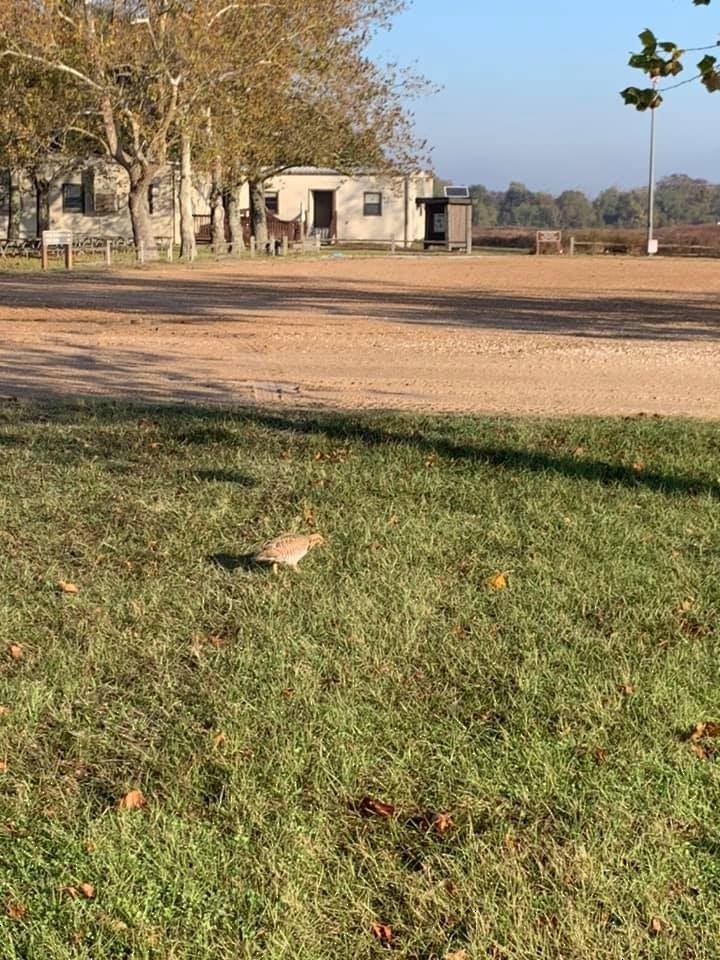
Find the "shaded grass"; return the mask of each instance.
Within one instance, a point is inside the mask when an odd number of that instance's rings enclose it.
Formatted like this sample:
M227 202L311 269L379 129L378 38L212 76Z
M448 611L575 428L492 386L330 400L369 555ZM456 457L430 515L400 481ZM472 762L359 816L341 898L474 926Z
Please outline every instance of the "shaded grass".
M562 421L287 414L275 412L6 404L0 413L0 641L23 645L22 658L0 657L0 731L7 770L0 775L0 871L7 908L23 903L23 917L0 917L0 956L10 958L370 958L383 955L430 960L464 948L471 958L696 958L717 956L720 833L715 812L720 767L692 753L686 734L699 721L718 720L718 664L720 443L715 424L647 419ZM330 541L303 560L300 573L274 577L245 561L254 544L282 530L313 527ZM362 817L356 803L367 795L395 805L394 817ZM143 812L119 813L116 801L130 788L140 788L150 801ZM441 835L425 822L435 812L450 812L454 827ZM69 898L62 886L93 883L95 899ZM372 936L374 921L393 928L389 948ZM485 579L505 571L509 588L492 591ZM78 584L75 597L56 590L59 579Z

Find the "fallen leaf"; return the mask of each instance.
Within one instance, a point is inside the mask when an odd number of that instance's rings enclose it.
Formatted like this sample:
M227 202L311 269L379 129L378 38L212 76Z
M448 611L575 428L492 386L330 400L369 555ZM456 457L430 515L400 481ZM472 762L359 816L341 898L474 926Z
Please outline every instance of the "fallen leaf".
M132 789L121 798L118 803L119 809L124 810L134 810L143 808L147 805L147 801L143 793L137 789Z
M93 885L89 883L81 883L78 888L81 894L87 899L95 899L95 889Z
M599 765L605 762L607 758L608 754L607 749L600 746L595 746L593 752L595 762Z
M371 926L372 933L381 943L388 944L392 941L392 928L388 925L375 922Z
M225 742L227 738L224 732L221 731L213 736L213 743L218 746Z
M451 815L448 813L437 813L433 818L432 823L433 827L438 833L443 834L454 827L454 822Z
M73 583L60 580L57 585L60 591L64 593L71 594L78 594L78 587Z
M12 658L17 660L22 658L23 654L23 647L19 644L13 643L8 646L8 653Z
M394 806L366 796L360 802L357 807L358 811L365 816L370 816L375 815L386 819L394 816L395 810Z
M23 917L27 914L27 907L22 903L8 899L5 903L5 912L8 917L12 919L19 919Z
M507 580L505 574L499 571L498 573L486 579L486 584L493 589L499 590L507 588Z
M310 527L315 527L315 520L312 508L305 506L303 509L303 518L306 524Z
M642 472L645 468L645 462L641 460L636 460L633 464L633 469L637 472Z
M691 742L696 742L705 737L712 737L712 738L720 736L720 724L712 722L699 722L694 727L689 738Z
M466 949L460 949L446 954L444 960L467 960L468 956Z
M435 465L438 461L438 456L435 452L428 455L425 461L426 467L431 467Z
M683 612L687 612L692 609L692 604L690 600L685 600L680 604L678 609Z
M7 770L8 766L6 761L2 760L0 760L0 773L5 773Z
M651 936L657 936L664 928L664 923L660 918L656 917L652 917L649 922L648 927L648 931Z
M6 715L10 713L10 709L8 706L0 704L0 716L2 716Z
M619 685L618 690L626 696L630 696L635 693L636 689L635 685L627 681Z
M78 890L75 886L69 885L61 888L61 892L68 896L72 899L76 899L79 895Z
M708 759L709 754L705 747L701 745L696 743L691 743L691 750L698 758L703 760Z

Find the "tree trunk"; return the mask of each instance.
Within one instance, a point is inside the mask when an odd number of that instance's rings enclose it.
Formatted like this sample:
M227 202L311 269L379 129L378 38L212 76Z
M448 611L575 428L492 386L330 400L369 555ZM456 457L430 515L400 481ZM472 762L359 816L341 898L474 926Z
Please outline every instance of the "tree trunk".
M22 209L22 201L21 182L22 172L16 169L9 169L9 203L7 227L7 240L19 240L20 236Z
M219 160L214 160L212 167L212 176L210 202L211 208L211 237L214 254L218 257L223 249L225 243L224 228L224 215L222 181L221 165Z
M134 169L130 170L130 185L128 202L136 251L143 245L145 261L154 261L159 259L159 254L154 235L152 222L150 216L147 197L149 187L156 172L157 167L152 167L139 171Z
M36 191L37 205L37 212L36 233L38 237L42 237L42 231L50 229L50 193L51 181L41 176L35 174L33 179Z
M180 219L181 243L180 258L187 261L193 261L196 256L196 248L192 198L192 170L191 141L188 133L182 133L181 138L181 157L179 197Z
M241 219L240 220L238 197L240 186L226 188L223 192L223 202L230 236L231 250L234 256L239 256L244 249L244 240Z
M267 212L265 202L265 189L263 180L250 180L249 185L251 218L252 232L256 240L256 245L258 250L264 250L268 242Z

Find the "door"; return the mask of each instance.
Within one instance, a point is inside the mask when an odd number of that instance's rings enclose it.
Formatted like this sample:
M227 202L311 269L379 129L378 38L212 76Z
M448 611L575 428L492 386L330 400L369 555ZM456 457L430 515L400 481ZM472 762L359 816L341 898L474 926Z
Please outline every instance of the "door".
M334 203L334 191L316 190L313 193L313 225L316 231L329 231L332 224Z

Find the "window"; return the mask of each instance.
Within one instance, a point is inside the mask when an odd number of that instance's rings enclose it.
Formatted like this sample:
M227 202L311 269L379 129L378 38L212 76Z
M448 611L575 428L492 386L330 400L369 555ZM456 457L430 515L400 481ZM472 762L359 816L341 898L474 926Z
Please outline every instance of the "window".
M382 192L365 192L364 197L363 214L366 216L382 216Z
M65 183L62 187L62 200L63 212L68 213L77 213L84 214L85 210L83 185L79 184Z
M269 192L265 194L265 203L267 211L277 216L279 211L279 196L278 192Z
M158 181L154 181L148 186L147 199L149 213L152 215L158 212L159 194L160 196L159 185Z

